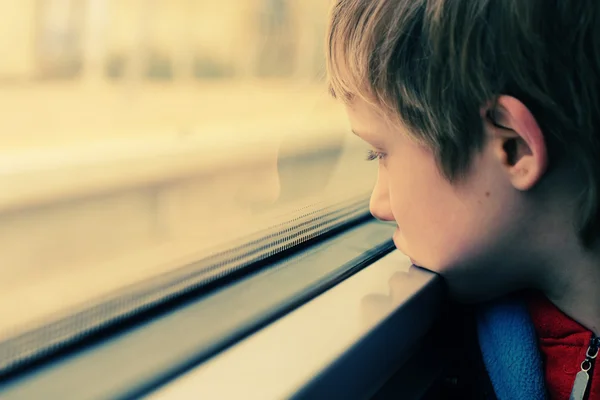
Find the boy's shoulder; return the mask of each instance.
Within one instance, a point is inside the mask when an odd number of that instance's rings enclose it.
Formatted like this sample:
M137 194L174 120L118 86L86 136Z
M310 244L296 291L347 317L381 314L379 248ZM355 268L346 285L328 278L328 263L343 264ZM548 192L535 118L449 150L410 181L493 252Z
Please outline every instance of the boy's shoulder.
M476 317L477 339L485 368L495 391L499 398L524 399L545 399L548 392L551 398L569 398L577 374L587 356L593 333L564 313L539 292L528 291L480 305L477 309ZM592 396L600 396L600 369L590 371L590 388Z

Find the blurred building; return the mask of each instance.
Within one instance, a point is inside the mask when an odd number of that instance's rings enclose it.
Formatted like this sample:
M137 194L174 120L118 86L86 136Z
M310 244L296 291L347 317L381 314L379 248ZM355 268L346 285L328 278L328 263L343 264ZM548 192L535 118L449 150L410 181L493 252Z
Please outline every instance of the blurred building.
M0 59L0 79L16 79L29 77L35 74L36 66L35 52L36 42L35 36L36 24L36 0L20 0L18 1L4 1L0 2L0 19L3 21L0 24L0 52L3 56Z
M322 0L39 0L0 1L0 50L4 56L0 60L0 80L60 79L115 80L126 78L176 80L233 77L252 77L289 76L311 78L322 74L322 45L328 1Z

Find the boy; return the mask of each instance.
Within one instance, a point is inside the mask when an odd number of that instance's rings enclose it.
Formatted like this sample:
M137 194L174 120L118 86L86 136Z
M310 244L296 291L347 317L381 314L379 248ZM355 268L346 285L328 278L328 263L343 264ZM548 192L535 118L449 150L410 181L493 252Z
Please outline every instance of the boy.
M600 1L589 0L335 0L329 23L327 61L332 95L344 101L353 131L373 147L368 156L379 163L378 179L371 199L371 212L379 219L398 222L394 243L418 265L443 275L454 298L477 303L502 298L489 303L478 316L478 336L483 360L497 399L566 398L600 400L600 365L593 367L600 343L600 27ZM521 292L517 299L509 294Z

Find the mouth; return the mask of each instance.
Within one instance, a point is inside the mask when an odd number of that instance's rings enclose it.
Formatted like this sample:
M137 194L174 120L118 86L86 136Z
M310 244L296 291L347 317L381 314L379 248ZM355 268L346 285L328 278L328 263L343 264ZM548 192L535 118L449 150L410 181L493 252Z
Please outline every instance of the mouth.
M415 259L414 259L404 251L401 245L400 237L401 233L400 229L397 227L394 233L392 238L396 248L401 252L408 257L411 263L412 264L416 266L420 266Z
M398 227L397 227L392 237L394 244L398 250L402 251L399 241L400 231Z

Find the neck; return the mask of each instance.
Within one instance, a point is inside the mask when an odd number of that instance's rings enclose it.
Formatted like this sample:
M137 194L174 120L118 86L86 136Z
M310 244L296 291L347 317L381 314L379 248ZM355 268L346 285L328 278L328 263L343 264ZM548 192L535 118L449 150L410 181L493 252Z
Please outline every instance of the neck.
M553 265L540 287L549 300L563 312L574 320L593 332L596 336L600 336L600 251L585 250L578 246L570 252L565 247L561 248L561 253L553 257Z

